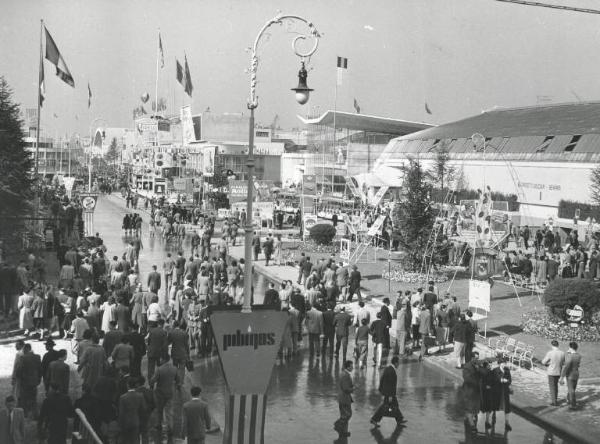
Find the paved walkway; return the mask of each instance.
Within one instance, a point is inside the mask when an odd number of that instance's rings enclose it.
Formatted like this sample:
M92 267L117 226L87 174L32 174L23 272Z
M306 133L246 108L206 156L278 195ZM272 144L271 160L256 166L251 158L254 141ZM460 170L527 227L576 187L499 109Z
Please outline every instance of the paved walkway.
M568 410L566 403L566 385L558 387L561 400L558 407L549 406L547 377L544 369L535 366L531 369L515 367L512 374L514 395L512 401L516 411L533 422L569 435L579 442L597 443L600 435L600 380L596 378L600 353L600 343L582 343L580 350L584 359L581 370L582 376L577 391L578 401L581 407L575 411ZM512 287L500 284L493 286L492 299L493 311L486 324L489 334L508 334L520 340L536 346L536 358L541 359L547 350L547 340L520 332L519 324L523 312L542 306L538 298L529 292L520 292L521 307ZM396 294L387 292L388 281L380 277L382 268L387 265L387 259L369 264L359 264L363 277L362 292L368 301L367 305L371 312L378 312L383 296L391 296L392 303ZM255 271L274 281L291 280L296 283L298 275L298 268L290 266L265 265L265 261L259 255L259 260L254 263ZM455 367L454 356L450 353L426 358L425 361L441 369L462 381L462 374ZM468 279L460 279L452 284L451 290L463 308L467 305ZM244 256L244 245L229 248L231 256L239 258ZM414 285L392 283L392 292L408 289L414 289ZM482 356L493 357L491 350L484 344L478 344ZM441 293L450 286L449 282L438 285ZM354 301L349 308L354 311L358 305ZM311 256L324 257L329 255L310 253Z

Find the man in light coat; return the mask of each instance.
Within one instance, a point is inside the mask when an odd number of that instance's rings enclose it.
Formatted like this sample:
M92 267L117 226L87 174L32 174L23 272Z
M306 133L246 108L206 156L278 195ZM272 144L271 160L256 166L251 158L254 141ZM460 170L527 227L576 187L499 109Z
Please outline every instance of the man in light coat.
M557 406L558 385L562 370L565 363L565 353L559 349L559 344L557 340L552 340L551 343L552 349L548 351L542 361L542 363L548 367L547 371L549 387L551 401L550 406Z
M320 339L324 338L323 321L323 313L309 304L307 307L308 310L306 314L305 322L309 336L309 353L312 358L315 351L318 358L320 355Z

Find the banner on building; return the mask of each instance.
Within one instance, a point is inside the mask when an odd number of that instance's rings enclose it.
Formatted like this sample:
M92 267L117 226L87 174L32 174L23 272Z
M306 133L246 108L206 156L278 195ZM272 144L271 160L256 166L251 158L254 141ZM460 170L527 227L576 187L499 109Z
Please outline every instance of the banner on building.
M178 192L183 193L187 193L191 194L193 191L193 179L191 178L174 178L173 181L173 189Z
M206 177L213 177L215 172L215 162L216 146L209 146L204 148L203 153L203 157L202 174Z
M247 180L241 180L229 179L229 199L230 203L233 203L247 200L248 196Z
M370 236L374 236L382 234L381 233L381 232L385 218L383 215L380 215L371 226L368 230L367 234Z
M303 218L303 228L304 228L303 232L305 237L308 237L310 234L310 229L315 225L318 223L318 219L317 215L313 214L304 213Z
M184 144L188 144L191 142L196 140L194 131L193 118L192 120L191 105L186 105L181 108L181 114L182 136Z
M485 281L475 280L469 280L469 307L481 309L487 312L491 312L490 301L491 287L489 282Z
M268 200L272 200L274 196L273 197L272 190L275 186L273 180L254 180L253 182L256 193L256 199L262 201Z
M389 186L382 186L373 197L371 201L371 205L376 207L377 206L378 206L389 188Z

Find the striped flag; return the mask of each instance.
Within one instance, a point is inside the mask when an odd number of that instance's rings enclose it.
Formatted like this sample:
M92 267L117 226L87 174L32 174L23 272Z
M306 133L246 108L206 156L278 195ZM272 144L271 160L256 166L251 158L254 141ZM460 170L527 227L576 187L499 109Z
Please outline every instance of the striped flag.
M164 54L162 42L160 32L159 33L159 49L161 65L161 68L164 68Z
M256 394L233 394L229 396L226 408L226 419L225 434L223 443L232 444L264 444L264 430L267 399L266 395Z
M337 84L338 86L342 85L343 77L343 73L346 69L347 71L348 59L346 58L337 56Z
M45 99L45 87L44 70L43 61L40 53L40 62L39 83L39 105L41 108Z
M64 60L53 39L46 28L44 28L46 37L46 53L45 58L54 64L56 68L56 75L62 80L66 83L73 87L75 86L73 78Z

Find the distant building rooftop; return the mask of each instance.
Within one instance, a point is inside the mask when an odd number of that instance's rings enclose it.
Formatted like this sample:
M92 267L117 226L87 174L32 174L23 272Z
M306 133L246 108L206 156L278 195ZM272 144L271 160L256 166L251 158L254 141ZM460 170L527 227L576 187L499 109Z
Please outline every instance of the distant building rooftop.
M334 114L335 116L335 126L338 128L396 135L403 135L412 133L433 127L431 124L394 119L368 115L328 110L319 117L315 118L305 118L299 115L298 117L304 124L311 125L321 125L333 127L334 123Z

